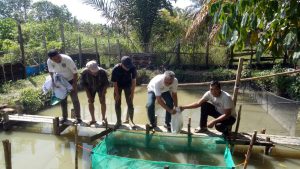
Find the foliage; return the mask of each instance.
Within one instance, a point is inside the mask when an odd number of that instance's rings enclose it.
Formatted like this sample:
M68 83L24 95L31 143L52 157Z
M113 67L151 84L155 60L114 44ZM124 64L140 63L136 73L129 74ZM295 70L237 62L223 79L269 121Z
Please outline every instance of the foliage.
M68 11L68 8L64 5L63 5L60 7L48 1L38 1L40 2L36 2L30 7L32 8L30 14L31 19L38 21L53 20L57 19L58 20L65 22L70 22L72 18L72 14Z
M238 0L237 4L234 0L228 1L218 0L210 5L210 14L214 19L214 24L221 24L220 38L225 41L229 47L234 46L239 50L242 50L246 46L251 45L256 46L257 50L256 56L258 60L263 54L268 53L275 57L280 57L285 56L285 61L287 61L287 57L291 57L295 54L300 51L299 43L300 27L299 21L300 9L300 2L297 0L282 1L268 0L257 0L253 1L245 0Z
M21 91L21 94L19 102L21 103L24 108L26 112L34 112L40 109L43 105L43 103L40 96L40 91L37 90L33 88L28 88Z
M290 86L287 90L291 97L296 100L299 101L300 101L300 75L298 74L295 81L290 84Z
M0 0L0 18L13 18L20 21L26 21L27 19L28 12L31 5L31 0Z
M101 0L85 0L86 3L93 6L97 9L103 12L103 14L106 18L110 20L115 24L119 26L128 27L128 25L137 32L140 42L144 44L145 50L148 52L147 45L150 41L152 33L152 28L154 24L158 17L159 10L165 8L171 11L172 7L169 0L133 0L127 1L115 0L111 1Z

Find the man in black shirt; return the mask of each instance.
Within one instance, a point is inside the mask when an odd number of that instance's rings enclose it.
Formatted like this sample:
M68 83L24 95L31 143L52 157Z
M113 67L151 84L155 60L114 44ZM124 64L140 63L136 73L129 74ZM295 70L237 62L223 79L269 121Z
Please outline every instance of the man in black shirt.
M134 109L133 104L134 92L136 84L136 79L137 73L136 68L132 63L132 59L128 56L123 56L121 59L121 63L118 64L113 68L111 81L113 82L114 89L115 109L117 118L117 122L115 126L115 128L117 128L122 124L121 119L121 96L122 90L124 90L126 101L128 107L127 114L129 114L129 119L130 117L131 122L133 122Z
M99 100L101 105L102 123L102 125L104 125L106 121L105 122L106 108L106 103L105 101L106 91L109 84L107 72L103 68L99 67L98 66L97 62L93 60L94 61L89 61L86 65L86 67L81 74L80 84L82 85L86 92L88 98L89 108L92 120L89 123L89 125L97 123L96 122L96 121L94 113L95 109L94 106L94 102L96 93L98 93Z

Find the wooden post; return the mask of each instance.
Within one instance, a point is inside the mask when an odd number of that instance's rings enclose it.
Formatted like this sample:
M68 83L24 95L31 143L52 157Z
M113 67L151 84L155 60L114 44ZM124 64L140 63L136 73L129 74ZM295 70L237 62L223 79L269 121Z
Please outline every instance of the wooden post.
M100 66L101 66L101 61L100 56L98 50L97 38L94 38L95 45L95 49L97 60Z
M150 125L148 124L147 123L145 127L146 131L146 135L148 135L150 132Z
M122 55L121 52L121 48L120 44L119 39L115 40L117 41L117 51L119 56L119 60L121 60Z
M236 140L239 128L239 127L241 116L242 105L240 105L239 108L236 121L236 125L235 130L232 141L230 150L231 152L232 154L234 149L234 144Z
M158 123L157 119L158 117L159 116L155 115L155 122L156 126Z
M60 135L59 124L59 117L55 117L53 120L53 134L56 135Z
M18 38L20 47L22 62L23 65L25 70L26 67L25 52L24 48L24 44L22 32L20 20L18 18L17 20L18 34ZM24 80L26 77L26 71L24 70L23 75Z
M266 155L270 155L271 154L272 146L265 146L264 153ZM268 142L272 142L271 141L270 137L266 137L266 141Z
M165 166L164 169L169 169L169 166Z
M6 76L5 71L4 64L1 65L3 76L4 82L6 82Z
M187 125L188 129L188 135L191 135L191 117L189 117L188 120L188 127Z
M11 142L10 144L9 140L4 140L2 141L3 145L5 160L6 169L12 169L11 156Z
M78 61L79 59L79 68L82 68L82 52L81 39L80 34L78 37L78 42L79 56Z
M47 44L45 32L43 32L42 35L43 44L44 52L44 57L43 62L47 61L47 57L48 59L47 54L47 50L48 52L47 48Z
M74 142L75 146L75 169L78 169L78 147L77 149L78 141L78 136L77 125L78 124L74 125L75 129L75 134L74 132L75 136L75 144Z
M266 129L262 129L261 132L261 134L266 134Z
M66 53L65 37L64 34L64 24L60 21L59 25L60 29L61 36L62 46L62 51L60 52L65 53Z
M254 142L255 144L256 139L257 131L254 131L254 135L253 133L252 137L249 147L247 151L247 153L245 157L245 161L244 164L243 169L246 169L249 162L249 161L251 154L253 146Z
M239 58L238 70L237 71L235 84L234 89L233 98L234 108L235 106L237 101L237 97L240 83L242 69L243 67L243 58Z

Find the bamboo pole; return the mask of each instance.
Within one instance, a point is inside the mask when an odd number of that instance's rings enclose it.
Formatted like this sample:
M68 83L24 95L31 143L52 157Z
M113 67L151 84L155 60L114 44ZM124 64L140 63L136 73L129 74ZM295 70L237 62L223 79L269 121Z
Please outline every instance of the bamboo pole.
M2 141L4 150L5 161L6 169L12 169L11 156L11 142L10 144L9 140L4 140Z
M74 132L75 136L75 169L78 169L78 147L77 149L78 141L78 134L77 125L74 125L75 129L75 134Z
M234 108L235 108L237 100L238 92L240 84L241 74L243 67L243 58L239 58L238 70L237 71L235 84L234 88L233 97Z
M247 151L247 153L245 157L245 160L243 169L246 169L248 165L252 150L254 144L256 140L257 131L254 131L254 135L253 133L252 137L249 147Z
M274 76L287 75L296 73L300 73L300 69L298 69L294 71L289 71L280 73L272 74L264 76L252 77L248 78L244 78L240 79L240 82L242 82L256 80L272 77ZM203 82L201 83L183 83L177 85L181 87L190 86L206 86L210 85L211 82ZM218 81L222 84L230 84L235 83L236 80L230 80L226 81ZM142 84L143 86L147 86L147 84Z
M188 120L188 127L187 125L188 129L188 135L191 135L191 117L189 117Z

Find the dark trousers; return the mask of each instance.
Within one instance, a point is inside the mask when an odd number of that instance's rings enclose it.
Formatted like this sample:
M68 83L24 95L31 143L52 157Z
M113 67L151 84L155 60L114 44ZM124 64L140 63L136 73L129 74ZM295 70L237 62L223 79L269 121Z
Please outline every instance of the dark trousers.
M78 93L73 91L73 89L70 93L71 98L73 105L75 113L76 118L78 119L82 118L80 116L80 105L78 97ZM61 101L61 105L62 113L63 118L68 118L68 104L67 100L68 96L66 98ZM72 86L73 82L73 80L69 81L69 82Z
M200 128L206 128L207 126L207 122L208 116L213 116L211 117L217 118L222 115L221 113L216 110L215 106L207 102L204 102L201 106L200 126ZM221 132L226 132L229 126L232 126L235 122L236 121L235 117L231 116L230 117L223 121L216 124L215 125L216 129Z
M157 125L155 119L155 103L156 97L154 93L155 92L149 91L151 92L148 92L147 104L146 106L147 110L148 118L152 126L156 126ZM163 98L167 106L172 109L174 106L173 100L171 95L169 91L162 93L161 97ZM165 125L166 123L169 127L170 125L171 119L171 115L170 113L166 111L165 118Z
M132 121L133 121L134 111L133 102L131 98L130 99L131 91L131 87L127 87L129 88L119 88L118 92L119 92L120 99L119 101L115 101L115 108L117 119L117 123L121 123L121 98L122 90L124 90L125 96L126 101L128 109L127 108L127 113ZM115 96L115 93L114 94Z

